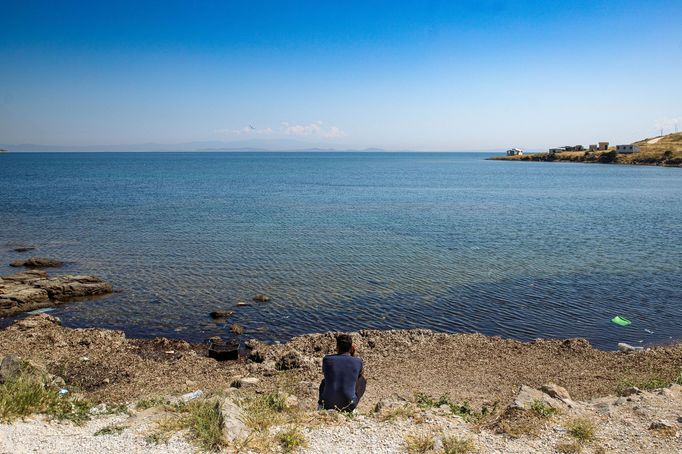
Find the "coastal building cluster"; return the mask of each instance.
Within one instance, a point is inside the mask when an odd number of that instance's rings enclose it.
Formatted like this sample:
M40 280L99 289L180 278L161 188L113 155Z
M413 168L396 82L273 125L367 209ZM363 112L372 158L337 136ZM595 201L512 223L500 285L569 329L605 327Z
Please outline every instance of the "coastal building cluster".
M572 145L568 145L560 147L553 147L548 149L548 154L553 154L565 152L572 152L587 151L591 152L602 151L609 151L609 141L603 141L596 144L590 144L586 149L582 144ZM618 153L636 153L640 151L640 146L633 144L626 144L622 145L616 145L614 150ZM524 154L524 150L517 148L511 148L506 151L506 156L520 156Z

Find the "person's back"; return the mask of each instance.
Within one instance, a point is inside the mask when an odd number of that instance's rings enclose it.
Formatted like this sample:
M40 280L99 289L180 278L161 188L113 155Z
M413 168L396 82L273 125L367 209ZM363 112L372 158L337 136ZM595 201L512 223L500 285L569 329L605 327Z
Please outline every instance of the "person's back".
M319 404L325 409L353 410L357 405L364 392L365 380L362 375L363 369L363 363L361 359L353 356L354 350L349 335L340 335L337 341L337 354L324 356L322 366L324 377L320 387Z

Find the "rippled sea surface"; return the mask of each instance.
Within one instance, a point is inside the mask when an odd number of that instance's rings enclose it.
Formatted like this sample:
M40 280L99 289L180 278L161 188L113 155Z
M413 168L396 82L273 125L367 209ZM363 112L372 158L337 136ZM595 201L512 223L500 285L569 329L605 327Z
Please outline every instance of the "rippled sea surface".
M12 252L13 246L37 245L34 254L67 260L68 264L54 273L95 273L125 291L94 301L67 304L54 311L68 326L95 326L122 329L135 336L167 335L199 341L213 335L229 336L229 324L213 322L207 314L213 310L229 308L262 292L271 296L273 301L237 308L231 320L245 325L248 335L266 340L283 340L302 333L336 330L421 327L450 332L478 332L527 340L538 337L585 337L601 348L613 349L620 340L639 345L682 338L682 169L632 166L485 161L486 153L9 153L0 155L0 272L11 273L8 262L33 254ZM608 321L617 314L633 321L630 327L619 327Z

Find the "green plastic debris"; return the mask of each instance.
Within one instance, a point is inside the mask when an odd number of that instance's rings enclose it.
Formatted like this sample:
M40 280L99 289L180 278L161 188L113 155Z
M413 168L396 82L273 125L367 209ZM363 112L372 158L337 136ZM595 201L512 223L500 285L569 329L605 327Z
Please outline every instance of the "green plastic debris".
M631 321L624 318L625 317L620 316L616 316L610 320L612 322L620 326L627 326L631 324Z

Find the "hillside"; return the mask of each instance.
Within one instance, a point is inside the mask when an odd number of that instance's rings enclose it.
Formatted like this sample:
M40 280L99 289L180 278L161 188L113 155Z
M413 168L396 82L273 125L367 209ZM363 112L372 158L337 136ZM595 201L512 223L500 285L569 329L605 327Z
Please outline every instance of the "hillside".
M564 152L552 154L546 153L537 153L512 156L496 156L488 159L495 160L526 161L543 161L550 162L554 161L596 163L643 165L656 165L676 167L682 167L682 132L657 137L644 139L633 143L640 147L640 152L627 154L615 153L615 147L610 147L608 151L587 152L589 151Z

